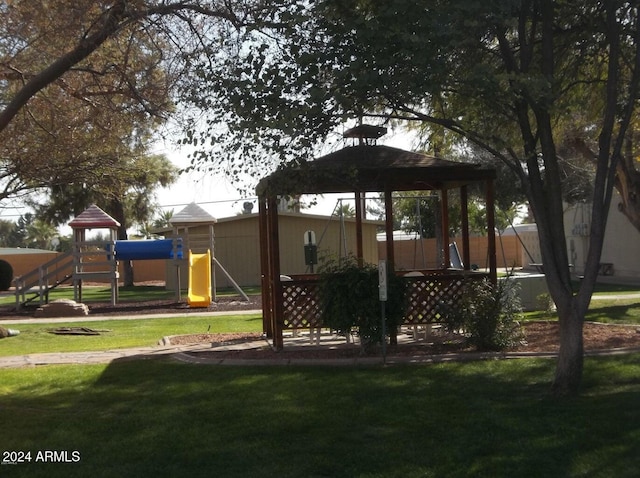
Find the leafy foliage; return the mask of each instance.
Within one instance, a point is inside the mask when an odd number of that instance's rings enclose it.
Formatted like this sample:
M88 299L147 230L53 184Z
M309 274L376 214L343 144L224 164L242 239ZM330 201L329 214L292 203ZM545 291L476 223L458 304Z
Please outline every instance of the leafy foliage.
M13 279L13 268L8 262L4 260L0 260L0 291L4 291L8 290L11 286Z
M500 351L517 344L522 338L522 332L518 321L522 316L522 311L516 283L507 279L499 280L495 285L489 280L467 282L459 300L454 307L443 307L442 313L447 329L454 331L463 330L467 335L467 342L479 350L488 351Z
M369 352L377 345L382 344L382 325L378 286L379 282L378 267L371 264L359 265L357 259L351 255L338 261L328 260L323 266L321 273L320 286L322 318L323 324L344 334L349 334L356 328L364 352ZM388 278L388 300L386 304L386 320L385 325L387 333L399 325L404 311L404 285L401 279L390 272Z
M576 392L582 372L583 353L580 327L594 286L614 183L623 197L621 208L630 219L635 209L640 229L640 174L637 170L637 100L640 89L640 10L636 1L581 1L505 2L469 0L455 2L394 0L379 2L356 0L323 0L315 2L294 2L281 17L291 21L269 31L246 32L247 43L222 55L223 62L213 69L202 63L202 80L211 85L215 96L206 105L215 104L206 137L220 127L231 152L255 168L270 153L283 161L299 161L346 118L374 117L389 122L412 122L426 129L434 150L450 144L470 154L472 144L505 166L526 196L536 221L549 288L563 323L570 324L571 332L563 335L555 384L559 394ZM589 254L579 294L573 294L563 219L563 198L582 198L587 192L593 204ZM592 166L581 178L593 176L593 183L585 190L585 180L574 181L581 161L565 161L564 152L587 158ZM262 145L251 152L248 140Z

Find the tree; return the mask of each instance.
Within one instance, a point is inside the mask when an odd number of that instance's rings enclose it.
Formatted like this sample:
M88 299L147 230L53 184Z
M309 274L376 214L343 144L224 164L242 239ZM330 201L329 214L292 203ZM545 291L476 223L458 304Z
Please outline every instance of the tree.
M27 235L26 240L28 247L33 247L41 249L53 250L56 248L51 241L58 236L58 232L56 228L50 224L40 219L35 219L34 221L27 225L26 230Z
M0 219L0 247L12 247L10 244L10 236L15 229L17 225L12 221Z
M91 204L98 204L109 214L120 223L117 235L118 240L128 239L127 230L135 223L143 223L151 219L154 209L154 189L159 186L168 186L177 178L177 170L163 155L133 156L126 155L113 163L120 165L120 169L112 175L104 177L90 186L73 182L51 188L45 203L36 207L40 216L55 224L63 224L71 217L79 214ZM125 285L133 285L134 281L133 270L129 261L125 266Z
M102 50L80 67L72 69L64 78L48 86L18 113L2 133L0 144L0 169L4 174L3 189L0 197L7 197L70 182L86 182L91 184L104 175L108 175L113 151L122 148L122 138L129 138L131 130L142 124L146 130L171 108L167 86L170 77L160 65L162 58L153 47L158 41L157 35L129 27L121 36L105 43ZM5 85L0 94L5 105L11 102L37 70L45 67L50 58L63 54L68 47L69 36L81 29L95 11L90 5L72 7L68 1L49 2L40 9L23 2L14 2L7 6L1 32L5 41L0 43L1 75Z
M2 20L0 24L0 92L0 200L10 197L18 197L39 188L62 185L84 173L87 184L104 174L98 146L102 140L113 151L118 126L123 124L121 113L130 115L123 123L136 124L142 118L165 118L171 106L167 93L178 80L189 83L193 56L216 56L208 43L232 41L231 34L237 28L273 21L274 6L264 1L228 2L222 0L168 1L139 1L113 0L102 2L78 2L74 0L35 0L30 2L14 0L0 5ZM104 116L99 121L77 105L90 107L89 111L116 111L118 115ZM83 156L85 151L92 151L91 159Z
M19 217L13 228L9 231L6 240L7 247L28 247L27 242L27 237L28 235L27 230L30 224L35 220L35 216L31 213L27 213Z
M583 370L582 324L595 284L612 189L630 177L623 167L632 161L624 147L631 141L640 73L640 28L637 3L626 1L571 1L535 0L516 2L492 2L469 0L461 2L421 1L322 0L286 13L297 21L267 37L252 31L251 42L223 57L201 77L212 86L206 104L225 122L218 137L229 142L231 152L247 161L264 157L265 148L283 159L301 158L345 118L366 116L440 127L491 154L516 176L536 218L549 290L557 307L560 323L560 351L552 390L561 396L578 392ZM567 176L559 151L570 144L591 146L589 153L594 165L590 244L584 278L577 293L572 287L563 221L563 199ZM212 120L210 134L222 126ZM241 147L248 137L252 146Z
M355 217L356 213L355 208L350 204L342 204L342 202L338 209L335 213L338 217L353 218Z
M172 208L171 210L161 211L155 215L153 222L153 228L159 229L169 227L171 226L170 221L174 214L174 210Z

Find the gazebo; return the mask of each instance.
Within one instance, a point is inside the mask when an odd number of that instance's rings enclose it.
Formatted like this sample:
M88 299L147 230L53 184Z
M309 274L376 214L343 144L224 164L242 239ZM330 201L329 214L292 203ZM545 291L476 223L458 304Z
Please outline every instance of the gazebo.
M284 196L331 193L352 193L355 199L356 225L356 257L362 261L362 222L364 214L364 197L367 192L382 193L384 197L385 217L386 255L389 271L394 271L393 220L392 193L402 191L439 191L442 209L443 244L449 244L448 190L460 190L462 240L461 249L462 269L451 269L449 247L444 247L442 252L444 259L442 267L434 270L404 271L408 300L403 322L410 325L427 324L439 321L438 306L443 302L454 305L465 281L488 277L495 282L497 277L494 208L494 190L495 170L472 163L453 162L427 155L381 145L369 144L386 133L386 128L362 125L345 132L344 137L358 138L359 144L347 147L303 164L280 169L260 181L257 190L259 201L263 313L263 332L272 340L276 349L283 349L283 330L321 327L318 294L319 275L311 274L281 276L278 222L278 198ZM488 272L471 272L469 253L468 186L479 183L483 185L486 204L486 219L488 234Z

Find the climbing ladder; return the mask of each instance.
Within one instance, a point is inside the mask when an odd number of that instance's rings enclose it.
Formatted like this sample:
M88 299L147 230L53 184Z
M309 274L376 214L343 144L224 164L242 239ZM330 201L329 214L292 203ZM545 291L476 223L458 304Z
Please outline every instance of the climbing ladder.
M39 306L49 301L49 292L64 283L70 281L74 275L70 272L73 270L73 256L72 252L66 252L59 255L50 261L27 273L14 279L16 303L16 310L19 310L27 304L39 299Z

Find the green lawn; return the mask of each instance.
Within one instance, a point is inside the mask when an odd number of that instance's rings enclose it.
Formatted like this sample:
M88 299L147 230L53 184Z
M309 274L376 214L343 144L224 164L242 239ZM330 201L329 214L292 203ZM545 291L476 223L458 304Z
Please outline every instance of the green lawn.
M124 362L98 366L51 366L36 368L0 370L0 407L2 419L0 451L19 450L31 452L31 462L17 465L0 465L0 476L43 477L240 477L401 477L492 477L562 477L636 477L640 468L640 381L640 355L586 359L583 395L576 399L557 401L548 395L554 364L549 360L491 361L420 366L368 367L232 367L192 365L164 360ZM35 463L38 453L47 450L66 451L77 463Z
M0 477L87 477L140 476L161 477L398 477L546 477L636 477L640 466L640 353L623 356L586 359L582 394L575 399L555 400L549 394L555 361L530 359L383 367L244 367L181 364L166 358L148 361L117 361L107 365L74 365L0 370L0 462L11 451L30 452L31 463L0 465ZM66 324L112 330L101 336L56 336L45 332L52 324L18 325L22 335L0 341L0 356L48 351L97 350L138 345L153 345L164 335L207 332L261 331L260 316L236 316L119 320ZM622 302L593 301L590 319L639 323L640 309L632 298ZM46 456L71 463L41 463Z
M640 324L640 299L632 297L630 298L604 299L592 300L590 304L588 312L585 316L585 320L595 322L626 324ZM543 311L533 311L524 314L526 320L557 320L557 314Z
M137 285L130 287L119 287L119 302L132 302L144 300L172 300L175 296L175 291L168 290L163 286L149 286ZM82 288L82 303L103 302L109 302L111 299L111 288L107 286L86 286ZM52 301L58 299L74 299L74 294L73 287L68 286L64 286L50 291L49 300ZM0 299L0 305L15 305L15 295L5 293ZM219 296L239 295L234 289L221 289L216 291ZM253 287L243 287L243 291L249 295L260 294L259 288ZM183 291L182 296L186 301L186 291ZM26 296L29 298L32 294ZM37 304L37 300L33 304Z
M43 323L7 325L6 327L19 330L21 335L0 340L0 356L7 356L49 352L62 352L93 351L142 346L154 346L163 336L200 333L243 332L262 332L262 319L260 315L200 316L186 316L152 319L118 320L110 320L90 322L48 323L43 319ZM104 332L96 336L54 335L48 331L58 327L85 327Z

